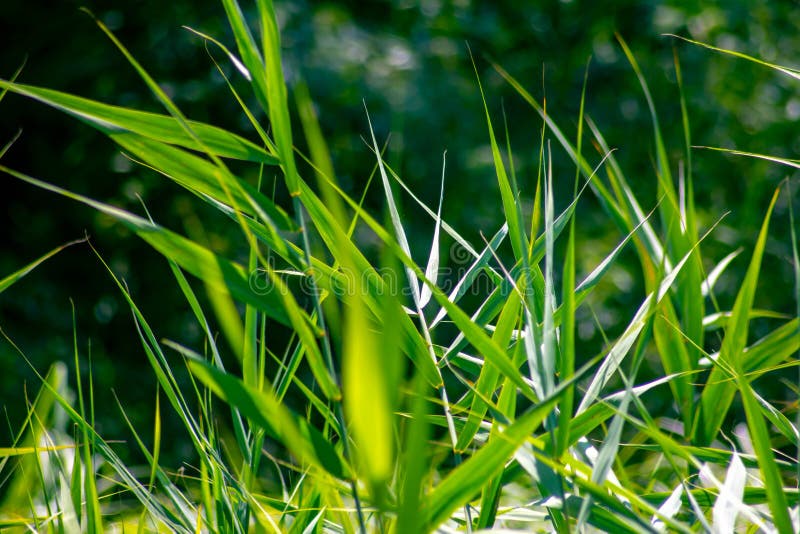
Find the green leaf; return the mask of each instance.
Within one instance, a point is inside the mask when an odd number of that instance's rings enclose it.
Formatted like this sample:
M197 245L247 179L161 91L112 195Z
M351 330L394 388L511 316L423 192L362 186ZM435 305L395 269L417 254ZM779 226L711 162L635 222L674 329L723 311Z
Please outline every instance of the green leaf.
M262 391L247 386L239 379L218 369L203 361L191 359L187 363L192 373L216 395L239 410L242 414L280 440L300 460L319 467L338 478L346 478L350 470L331 443L315 428L306 421L293 413L266 389Z
M0 165L0 170L28 183L83 203L118 220L168 258L186 270L212 286L228 291L238 300L253 305L274 319L286 325L291 324L280 294L280 288L269 286L256 291L251 285L251 281L245 269L238 264L220 257L209 250L186 238L128 212L36 179Z
M21 269L7 276L0 281L0 294L28 274L42 263L66 248L75 244L86 242L86 239L81 239L66 243L54 249L30 263Z
M28 97L65 112L102 131L107 134L123 131L129 131L154 140L199 151L204 150L185 131L178 121L172 116L140 111L111 105L49 89L16 83L0 79L0 88ZM274 165L278 163L277 158L243 137L214 126L194 121L187 121L187 123L211 152L221 157L244 160Z
M776 463L770 440L770 431L765 422L758 402L747 378L741 378L737 380L745 411L750 436L762 476L774 525L781 534L791 534L795 532L790 514L782 479L782 475Z
M746 360L744 356L749 330L749 318L752 308L759 276L761 262L765 247L770 219L780 188L774 194L758 236L751 261L739 291L729 320L725 329L725 334L717 361L709 376L701 395L700 406L695 422L694 434L697 444L710 444L719 432L734 396L736 389L736 383L730 379L744 374Z
M282 230L294 230L296 227L283 210L249 184L228 173L222 172L219 167L200 157L178 148L129 132L109 133L111 138L132 155L187 189L199 194L206 195L223 204L231 204L237 210L250 215L261 215L259 208L266 216L267 222Z

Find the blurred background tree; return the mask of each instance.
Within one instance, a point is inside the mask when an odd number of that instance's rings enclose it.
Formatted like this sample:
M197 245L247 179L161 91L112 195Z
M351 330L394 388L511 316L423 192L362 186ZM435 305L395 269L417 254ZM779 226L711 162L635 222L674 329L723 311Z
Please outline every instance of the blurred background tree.
M618 32L631 47L649 83L661 119L674 173L685 158L673 53L680 59L694 143L800 158L800 93L797 82L769 70L684 43L662 34L674 33L789 66L800 45L797 2L616 1L613 7L593 1L494 2L385 0L373 2L278 2L289 84L305 79L315 102L341 184L351 195L360 196L375 159L361 138L368 134L364 103L381 138L391 134L387 160L427 203L436 203L443 150L448 150L443 218L476 242L497 229L501 209L478 88L468 49L472 49L496 127L506 114L522 196L531 202L537 169L541 120L491 68L494 60L522 82L538 99L546 96L549 113L574 138L584 72L590 59L586 111L596 121L642 198L656 204L652 127L642 91L614 35ZM13 0L4 4L0 28L0 76L7 78L26 60L19 80L111 103L161 111L137 75L79 7L86 5L115 32L189 117L254 136L200 38L180 27L186 25L233 45L222 7L211 0L49 2ZM90 353L101 433L113 437L127 433L112 404L114 387L136 425L147 430L156 388L126 306L100 262L84 244L68 249L0 296L0 325L41 371L54 360L71 360L73 301L82 353ZM76 120L28 100L9 94L0 104L0 140L3 144L22 128L22 136L4 158L4 165L141 214L139 196L160 223L183 232L187 219L206 213L174 184L124 158L108 140ZM158 335L198 346L203 342L161 256L103 215L4 176L2 182L0 275L8 274L52 247L86 234L128 286ZM741 245L746 250L716 287L722 308L730 307L771 192L792 170L760 161L695 149L693 156L697 205L706 228L726 212L731 213L703 245L707 256L718 259ZM588 354L603 341L592 314L610 336L644 297L638 267L630 256L598 292L579 329ZM776 208L757 304L781 312L792 313L788 194ZM24 394L39 387L34 374L6 341L0 342L0 389L9 422L0 432L4 444L23 417ZM582 273L588 272L620 240L619 232L586 194L580 217ZM407 229L423 255L429 245L433 222L407 200L405 204ZM562 207L571 199L574 169L555 144L555 178ZM216 228L213 219L203 219L211 246L236 258L238 238ZM381 193L376 187L366 198L372 210L382 210ZM237 74L218 50L210 49L235 84ZM169 439L176 462L191 451ZM297 145L304 146L295 120ZM369 248L367 233L356 237ZM714 335L706 348L716 351Z

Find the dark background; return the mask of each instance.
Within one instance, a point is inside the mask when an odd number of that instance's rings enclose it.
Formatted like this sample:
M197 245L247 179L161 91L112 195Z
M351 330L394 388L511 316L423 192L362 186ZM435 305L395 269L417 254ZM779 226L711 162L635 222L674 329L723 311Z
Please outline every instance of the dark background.
M532 199L541 125L538 117L491 68L490 60L498 62L539 99L546 93L549 112L574 140L584 70L590 57L586 110L603 132L647 211L656 203L652 129L641 87L614 36L618 32L631 47L648 80L661 120L674 174L684 153L673 53L680 57L694 144L727 147L791 158L799 158L800 82L770 70L663 36L672 32L791 67L800 45L800 6L795 1L739 2L560 1L412 2L398 0L369 2L278 2L288 82L306 79L316 104L340 181L351 195L358 196L375 161L361 137L368 136L365 103L380 140L392 134L388 160L427 203L436 205L443 150L448 150L444 218L476 244L498 229L502 216L481 101L467 46L473 51L498 135L506 112L522 196ZM47 2L4 1L0 24L0 76L7 79L28 58L19 81L140 109L162 111L128 63L79 7L89 8L110 27L191 119L210 122L255 138L198 37L180 27L188 25L235 47L221 6L209 1ZM148 435L155 384L127 307L105 269L85 244L60 253L0 296L0 325L41 372L56 360L72 362L72 309L74 302L83 379L87 379L90 353L100 432L111 439L128 435L110 393L114 389L139 430ZM4 165L97 199L140 213L139 194L158 222L182 232L187 215L202 216L213 248L233 258L242 257L241 243L173 183L129 163L101 133L57 111L9 93L0 103L0 145L22 128L22 136L2 160ZM114 222L86 207L32 187L7 176L0 176L0 278L54 247L87 234L104 258L125 281L157 335L202 348L202 338L163 258ZM729 215L703 245L704 256L717 261L739 245L746 248L716 287L720 306L730 309L771 194L787 175L797 191L796 174L788 167L696 149L693 153L696 200L703 231L728 211ZM759 307L794 313L787 190L776 207L756 302ZM591 309L611 337L628 322L644 296L636 258L630 251L594 296ZM10 421L0 429L0 444L6 444L24 416L24 392L38 390L38 380L6 340L0 341L0 400ZM623 237L588 194L581 203L579 277L589 272ZM405 221L418 261L426 258L433 223L405 198ZM554 141L554 168L559 208L571 199L574 170ZM582 352L591 356L603 340L586 309L581 321ZM170 455L176 462L190 452L180 439L167 439ZM373 212L383 210L381 189L374 186L367 200ZM762 335L777 323L757 320L753 336ZM166 413L168 438L182 435ZM237 80L228 63L214 50L224 69ZM718 349L718 337L710 335L707 350ZM295 139L303 147L299 123L294 119ZM367 234L360 236L366 248L372 246Z

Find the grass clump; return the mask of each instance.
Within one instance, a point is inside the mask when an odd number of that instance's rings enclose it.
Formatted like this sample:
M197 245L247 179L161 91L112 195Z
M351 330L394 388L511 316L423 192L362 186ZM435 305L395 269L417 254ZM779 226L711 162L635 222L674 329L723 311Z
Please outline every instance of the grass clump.
M498 528L564 532L594 530L613 532L768 530L786 533L798 530L797 406L781 411L752 384L796 365L800 320L753 307L774 205L787 186L774 191L731 310L718 307L713 285L736 253L717 262L703 256L703 243L715 227L701 228L694 206L689 115L681 98L686 168L675 180L649 89L631 50L619 40L644 92L651 113L657 199L640 199L581 100L577 133L573 141L520 82L498 65L495 69L543 119L532 213L525 210L512 160L485 105L488 136L505 222L483 243L471 243L440 217L445 188L442 182L437 211L422 205L430 216L434 235L423 266L406 232L396 196L405 185L386 160L370 122L369 143L389 217L370 213L341 189L307 89L300 83L290 96L282 71L278 27L271 1L258 0L256 24L248 24L235 0L222 0L237 45L234 53L209 36L197 34L222 49L249 83L259 113L229 84L258 141L188 119L105 25L97 23L141 77L166 113L144 113L12 81L0 81L1 90L31 98L70 114L108 135L130 159L165 176L220 213L240 238L244 261L226 257L204 243L201 221L187 224L187 236L162 226L145 208L141 216L0 165L6 174L91 207L119 222L162 254L205 340L200 347L160 338L122 279L109 267L108 274L131 309L135 333L158 381L152 429L136 429L118 406L147 468L125 464L115 443L97 431L92 381L66 389L66 365L55 363L46 374L15 442L0 450L4 483L0 525L21 531L328 532L451 532ZM586 353L576 340L576 318L625 249L632 249L640 263L646 294L620 333L596 353ZM619 243L587 276L577 272L579 203L590 191L621 231ZM161 461L163 409L176 413L198 461L179 481ZM575 164L574 197L557 213L552 159L565 155ZM458 243L469 255L452 288L441 284L443 236ZM369 229L382 245L379 259L370 258L353 235L358 225ZM268 175L280 175L291 206L280 206L264 190ZM778 316L781 325L753 341L750 320ZM741 450L725 437L739 423L746 425L752 450ZM59 249L0 281L1 292ZM489 290L475 298L464 298L479 277L489 281ZM258 168L258 184L245 181L232 168ZM656 379L640 379L643 366L661 365ZM301 129L293 132L289 100L297 107ZM792 235L796 280L786 284L798 291L797 245ZM709 332L716 327L720 350L710 352ZM82 364L76 336L72 352L76 370ZM309 155L294 148L301 131ZM797 162L746 153L795 167ZM796 78L796 71L764 63ZM598 154L585 153L588 140Z

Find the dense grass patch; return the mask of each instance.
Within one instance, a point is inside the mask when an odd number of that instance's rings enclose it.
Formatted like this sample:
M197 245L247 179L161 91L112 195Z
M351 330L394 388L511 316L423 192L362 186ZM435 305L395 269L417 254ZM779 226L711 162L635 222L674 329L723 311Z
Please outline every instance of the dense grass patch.
M590 529L612 532L774 530L780 533L798 531L797 353L800 348L800 319L754 306L774 208L781 196L792 204L789 183L781 184L763 210L763 224L753 247L718 258L704 257L704 241L714 234L716 223L702 224L695 210L691 122L680 92L680 65L675 63L686 143L679 172L668 158L656 108L632 50L619 41L649 104L656 198L642 198L618 161L581 101L575 136L568 135L519 81L499 64L495 69L539 115L536 183L520 187L505 127L491 113L478 78L504 222L499 228L482 229L483 241L470 241L441 218L449 178L443 156L438 205L425 206L382 156L385 146L365 112L365 156L375 161L374 182L384 193L386 213L371 213L341 188L307 88L285 85L278 28L271 1L258 1L258 21L246 21L235 0L222 0L236 46L198 34L224 53L248 84L248 96L228 85L252 129L238 134L189 119L109 29L97 22L163 107L162 115L113 106L53 90L0 79L1 94L16 93L67 113L106 134L132 162L160 173L215 211L238 237L239 250L224 255L205 237L204 220L188 216L183 232L160 225L158 212L133 213L0 164L3 173L101 212L144 240L163 256L174 279L157 282L156 291L179 291L205 340L194 347L166 338L98 250L89 249L86 261L101 261L132 313L131 341L140 343L159 386L151 429L130 425L124 406L97 406L91 380L67 388L68 365L58 362L45 371L16 440L0 449L2 481L1 527L59 532L122 530L196 532L384 532L470 531L495 528L568 532ZM645 294L627 316L624 328L591 353L577 339L579 323L591 318L596 291L626 252L638 258ZM580 272L582 204L592 194L619 230L619 241L590 272ZM160 461L163 411L176 413L197 461L178 471ZM411 248L398 197L430 215L431 245L423 251ZM730 308L719 306L714 285L733 260L748 263ZM97 431L95 413L116 410L134 437L125 444ZM800 268L792 214L791 242L795 279L785 281L786 292L800 292ZM1 292L57 252L58 248L0 281ZM77 343L81 317L74 317L73 371L86 364L86 350ZM759 384L780 378L783 400L761 396ZM715 49L795 77L799 73L734 52ZM130 465L121 459L122 448L136 448L146 465ZM562 158L574 164L574 174L554 176L553 161ZM751 319L772 319L768 333L752 336ZM796 167L797 161L729 150L725 151ZM554 182L571 186L571 198L556 198ZM273 178L291 200L275 201ZM379 243L375 255L355 235ZM295 148L302 136L308 153ZM25 347L14 347L25 362Z

